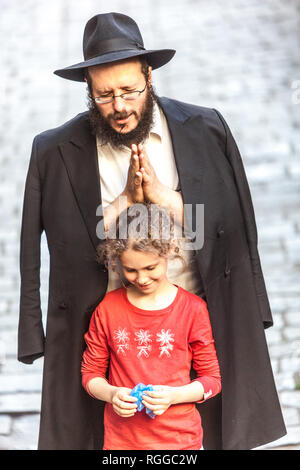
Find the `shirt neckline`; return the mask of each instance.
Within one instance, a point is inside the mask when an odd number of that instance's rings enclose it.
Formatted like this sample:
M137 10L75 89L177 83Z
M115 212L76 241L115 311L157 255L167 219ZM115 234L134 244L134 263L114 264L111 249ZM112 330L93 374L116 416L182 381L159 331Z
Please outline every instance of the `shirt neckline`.
M126 303L130 306L131 310L135 311L137 313L146 315L150 316L154 316L164 314L171 310L173 307L177 302L181 294L181 292L182 288L176 284L172 284L177 287L177 292L175 297L171 303L166 307L162 309L156 309L152 310L142 309L136 306L128 299L126 287L122 287L122 293Z

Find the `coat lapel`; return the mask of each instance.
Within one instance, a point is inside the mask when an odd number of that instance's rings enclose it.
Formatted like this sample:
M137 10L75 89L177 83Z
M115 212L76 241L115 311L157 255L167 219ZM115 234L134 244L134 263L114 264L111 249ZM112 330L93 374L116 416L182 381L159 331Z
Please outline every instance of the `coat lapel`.
M172 140L174 156L177 168L183 200L185 204L197 204L202 203L202 183L204 172L204 161L203 148L200 147L199 143L205 141L202 137L203 131L202 119L198 116L192 116L186 113L175 104L175 102L165 98L160 98L159 103L162 108L167 120Z
M96 215L97 208L101 202L101 195L98 163L96 143L95 137L91 134L87 119L83 126L78 129L78 133L74 133L70 140L59 145L61 153L72 187L76 199L82 216L86 225L90 238L95 248L99 242L96 233L96 226L100 219Z

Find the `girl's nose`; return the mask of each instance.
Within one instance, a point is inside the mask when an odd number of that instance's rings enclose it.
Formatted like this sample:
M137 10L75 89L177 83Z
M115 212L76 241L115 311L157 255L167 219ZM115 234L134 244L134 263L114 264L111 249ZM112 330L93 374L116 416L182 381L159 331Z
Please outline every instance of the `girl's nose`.
M146 274L138 274L137 277L137 282L141 285L142 285L146 284L148 280L147 276L144 275Z

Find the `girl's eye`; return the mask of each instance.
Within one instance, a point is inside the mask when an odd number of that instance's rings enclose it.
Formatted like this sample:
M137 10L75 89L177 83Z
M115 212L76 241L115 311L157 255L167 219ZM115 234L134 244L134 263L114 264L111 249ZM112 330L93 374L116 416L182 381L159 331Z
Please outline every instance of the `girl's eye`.
M131 273L135 272L136 270L128 268L124 268L126 272ZM151 271L155 269L157 267L155 266L152 266L145 268L149 271Z

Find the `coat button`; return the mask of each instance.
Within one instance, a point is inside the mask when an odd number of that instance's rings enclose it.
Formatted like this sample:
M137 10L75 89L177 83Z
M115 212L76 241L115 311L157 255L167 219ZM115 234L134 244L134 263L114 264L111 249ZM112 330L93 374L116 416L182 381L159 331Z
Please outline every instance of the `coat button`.
M225 230L222 229L218 230L217 235L219 238L223 236L225 232L223 231Z
M62 309L67 309L67 304L65 302L61 302L59 305L59 308Z
M230 275L230 268L225 268L224 272L224 276L227 277Z

